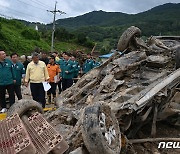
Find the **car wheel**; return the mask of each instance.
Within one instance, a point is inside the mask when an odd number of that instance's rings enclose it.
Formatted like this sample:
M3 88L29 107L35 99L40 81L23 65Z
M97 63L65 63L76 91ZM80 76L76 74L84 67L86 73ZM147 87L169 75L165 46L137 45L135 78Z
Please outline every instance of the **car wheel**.
M86 107L83 114L82 127L81 129L82 131L83 140L90 154L119 154L121 149L121 135L118 122L115 116L111 111L110 107L102 104L97 104L92 106Z
M123 51L127 48L129 43L131 40L135 35L140 36L141 34L141 30L138 28L134 26L132 26L128 28L121 36L118 42L117 48L119 51Z
M40 113L43 113L43 109L41 105L41 104L38 103L38 102L31 100L29 100L25 99L27 100L21 99L23 100L20 100L12 105L9 109L7 113L7 116L10 116L16 113L18 113L21 118L23 115L27 115L29 112L36 111Z

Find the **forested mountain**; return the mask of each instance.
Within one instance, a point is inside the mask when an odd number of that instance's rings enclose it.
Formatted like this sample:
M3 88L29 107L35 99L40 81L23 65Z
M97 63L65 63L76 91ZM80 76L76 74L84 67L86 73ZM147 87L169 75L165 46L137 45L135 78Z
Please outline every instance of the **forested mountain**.
M104 51L107 51L114 47L115 48L118 40L122 33L125 29L132 25L139 27L142 31L142 35L146 37L153 35L180 35L180 3L176 4L170 3L166 3L168 4L161 5L153 8L147 11L136 14L127 14L119 12L113 12L95 11L79 16L73 18L61 19L56 21L57 27L62 27L76 34L80 34L81 33L85 35L92 40L98 43L99 47ZM48 29L51 24L46 26Z
M133 25L131 24L143 26L147 25L145 24L150 25L150 29L152 25L157 24L157 25L161 24L160 28L161 27L166 27L165 30L167 27L165 26L173 25L172 29L177 26L176 25L180 26L180 3L176 4L170 3L166 3L168 4L161 5L144 12L136 14L127 14L119 12L105 12L101 10L102 11L95 11L79 16L72 18L61 19L56 21L57 26L73 29L78 29L82 27L91 26L109 27L114 26L120 26ZM168 25L163 25L166 24Z

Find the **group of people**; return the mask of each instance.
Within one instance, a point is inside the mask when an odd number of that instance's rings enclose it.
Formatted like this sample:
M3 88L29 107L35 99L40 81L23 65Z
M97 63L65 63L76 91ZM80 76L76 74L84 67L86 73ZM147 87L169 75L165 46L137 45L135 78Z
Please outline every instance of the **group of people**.
M58 53L55 52L48 56L46 53L41 53L41 54L34 52L29 59L25 58L22 63L19 61L19 57L17 53L10 54L10 58L7 58L5 51L1 50L0 51L0 104L2 108L0 112L7 112L6 103L6 89L9 96L9 102L10 106L15 103L15 93L18 99L18 100L22 99L21 89L22 81L25 86L30 86L31 94L33 99L41 104L42 104L43 109L47 103L55 103L57 84L60 93L73 85L77 80L80 72L84 72L82 74L86 73L95 67L99 65L99 63L94 61L89 53L86 60L81 67L73 54L72 56L69 52L63 52L61 57L58 57ZM47 82L52 86L47 92L47 102L45 98L46 95L43 84Z
M5 94L6 96L6 89L9 95L9 100L10 106L15 103L15 93L20 101L21 98L22 100L21 87L21 82L23 77L24 79L25 75L25 70L23 64L18 61L18 55L14 53L10 55L11 60L7 58L6 57L6 53L2 50L0 50L0 104L2 109L1 112L5 112L7 111L6 106L6 99Z

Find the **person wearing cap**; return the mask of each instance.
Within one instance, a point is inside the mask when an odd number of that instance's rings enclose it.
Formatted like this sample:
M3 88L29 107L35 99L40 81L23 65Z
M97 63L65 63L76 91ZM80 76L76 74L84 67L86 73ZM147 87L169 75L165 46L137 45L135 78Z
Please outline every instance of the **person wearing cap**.
M94 68L94 62L91 57L91 54L87 54L87 58L83 66L83 73L87 73L88 72L92 69Z
M21 100L22 98L21 90L22 78L26 77L25 76L25 69L22 63L18 61L18 55L17 53L13 53L10 55L11 59L11 60L13 64L16 76L16 83L14 85L14 89L15 93L17 96L18 100Z
M31 93L33 98L33 99L43 105L42 106L44 109L45 107L46 102L45 97L45 93L43 85L43 82L47 81L47 82L49 81L49 77L47 68L45 63L44 62L39 60L39 56L38 53L33 53L32 58L32 62L29 63L27 67L25 79L25 84L27 87L29 82L30 84Z
M50 57L50 62L47 66L48 71L49 75L50 79L49 77L49 82L51 86L51 87L48 91L47 93L48 97L48 102L50 105L51 101L51 94L53 95L53 99L52 103L55 103L56 93L56 88L59 77L60 70L59 66L55 63L55 58L52 54Z
M9 95L9 98L10 106L14 104L15 103L14 86L15 81L16 83L16 78L15 73L12 62L8 59L7 60L5 51L0 49L0 103L2 110L0 112L3 113L7 111L6 106L6 101L5 97L6 91L6 89Z
M62 66L60 67L63 69L61 69L62 85L62 89L63 91L72 86L73 85L73 81L74 71L73 63L70 59L70 54L68 53L67 52L64 56L64 62Z

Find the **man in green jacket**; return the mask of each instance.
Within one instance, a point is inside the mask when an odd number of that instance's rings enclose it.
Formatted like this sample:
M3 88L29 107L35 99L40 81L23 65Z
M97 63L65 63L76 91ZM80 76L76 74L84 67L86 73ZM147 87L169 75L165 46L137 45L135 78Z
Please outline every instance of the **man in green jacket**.
M15 81L16 83L16 78L14 70L12 63L9 59L6 59L6 53L2 50L0 50L0 103L2 110L0 112L2 113L7 111L6 106L6 102L5 98L6 90L8 91L9 97L10 106L15 103L14 86Z
M58 83L59 95L62 91L62 71L64 63L65 59L64 61L64 57L66 54L66 52L63 52L61 57L58 62L57 60L56 63L57 65L58 63L60 70L61 68L60 79Z
M79 65L78 61L77 61L75 56L71 56L71 61L73 62L74 74L73 78L75 78L74 81L75 84L77 81L77 80L79 73L80 69L80 65Z
M101 63L94 58L93 61L94 61L93 66L93 68L97 67L101 65Z
M16 76L16 82L14 86L14 90L17 96L18 100L21 100L22 99L21 88L21 82L23 77L24 79L25 75L25 69L22 63L18 61L18 54L16 53L12 53L10 56L13 63L14 68Z
M91 54L87 54L87 58L83 66L83 72L84 74L88 72L92 69L94 68L94 62L91 57Z
M62 84L62 89L63 91L72 86L73 84L74 70L73 63L70 59L70 54L68 53L67 52L64 56L64 61L62 66L61 67Z

